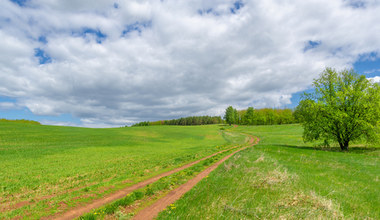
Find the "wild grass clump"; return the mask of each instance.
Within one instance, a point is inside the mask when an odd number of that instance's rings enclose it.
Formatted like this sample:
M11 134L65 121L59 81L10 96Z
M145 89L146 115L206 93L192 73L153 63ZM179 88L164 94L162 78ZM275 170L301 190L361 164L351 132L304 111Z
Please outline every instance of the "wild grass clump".
M100 218L98 217L103 217L106 215L114 214L118 209L118 208L123 206L127 206L138 200L142 199L144 196L144 192L140 191L133 191L135 192L129 194L125 197L116 201L104 206L104 207L97 209L90 213L84 215L79 218L79 219L84 220L94 220Z

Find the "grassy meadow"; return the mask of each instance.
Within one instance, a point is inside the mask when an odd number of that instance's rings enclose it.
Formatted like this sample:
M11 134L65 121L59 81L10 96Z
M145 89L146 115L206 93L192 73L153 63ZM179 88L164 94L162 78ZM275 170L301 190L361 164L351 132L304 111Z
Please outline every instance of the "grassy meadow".
M380 181L380 147L376 146L367 147L362 145L352 146L349 152L341 152L338 147L326 148L320 147L315 144L305 144L302 140L302 127L298 125L282 125L278 126L239 126L234 130L258 136L261 140L259 144L241 152L229 159L175 203L159 214L158 219L380 219Z
M55 212L86 203L116 190L216 152L230 147L237 143L244 142L245 136L223 131L220 126L216 125L190 127L178 126L157 126L124 128L98 129L37 125L39 124L0 121L0 218L12 218L16 217L37 218L55 213Z
M295 219L380 219L380 190L379 186L380 166L380 146L368 146L358 143L347 152L340 151L338 146L326 148L314 143L305 144L302 140L302 127L298 125L254 126L241 126L237 127L216 125L200 126L155 126L124 128L98 129L38 125L21 121L11 122L1 120L0 128L0 219L5 219L21 217L35 219L77 206L85 204L119 189L224 149L243 143L246 139L246 134L260 137L260 143L237 154L224 163L175 203L159 214L158 219ZM114 219L131 217L134 213L128 213L128 205L137 199L142 206L153 201L194 176L203 169L229 152L225 152L187 169L162 179L122 199L88 214L85 219L100 218ZM95 215L100 212L110 214Z

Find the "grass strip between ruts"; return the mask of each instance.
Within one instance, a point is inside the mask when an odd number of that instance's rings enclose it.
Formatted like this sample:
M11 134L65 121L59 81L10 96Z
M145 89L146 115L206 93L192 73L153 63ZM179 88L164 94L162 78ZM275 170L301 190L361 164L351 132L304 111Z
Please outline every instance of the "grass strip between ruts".
M151 196L161 192L165 190L173 189L184 183L195 176L200 172L206 168L230 153L230 152L238 149L240 148L234 148L214 156L198 163L190 167L169 176L164 177L153 183L135 191L129 194L125 197L121 199L115 201L100 208L94 210L90 213L88 213L78 218L85 220L103 218L108 215L114 214L120 207L124 207L133 204L135 201L143 199L146 196Z

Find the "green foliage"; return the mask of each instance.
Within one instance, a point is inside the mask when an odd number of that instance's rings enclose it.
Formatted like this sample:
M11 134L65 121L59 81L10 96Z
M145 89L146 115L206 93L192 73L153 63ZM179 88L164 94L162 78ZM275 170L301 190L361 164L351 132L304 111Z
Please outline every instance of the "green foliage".
M11 122L15 123L28 124L36 125L40 125L40 123L36 121L21 119L12 120L8 119L0 119L0 122Z
M192 117L179 118L181 119L166 120L164 121L164 125L200 125L215 124L219 124L223 123L223 120L218 116L190 116Z
M252 107L250 107L246 110L241 110L237 111L231 106L226 109L225 118L228 123L228 121L232 122L228 124L253 125L269 125L288 124L297 123L297 121L293 114L293 111L290 109L270 109L272 108L255 109Z
M227 108L225 112L224 118L229 125L233 124L237 124L239 120L239 117L236 109L235 109L231 106L227 107Z
M242 118L242 124L251 125L253 125L255 116L253 107L249 107L245 113Z
M152 122L147 121L134 124L132 127L139 126L159 125L180 125L184 126L189 125L204 125L215 124L219 124L223 123L223 120L218 116L192 116L188 117L170 120L164 120Z
M324 140L327 145L330 140L339 143L342 150L348 150L349 144L352 141L364 138L369 142L375 142L379 140L380 101L380 86L372 83L368 80L363 75L359 75L352 70L345 70L338 72L331 68L327 68L321 74L319 78L314 81L315 93L305 94L296 110L297 116L301 121L304 128L304 134L303 136L305 141Z
M150 125L150 122L148 121L142 121L144 122L140 122L132 125L132 127L135 127L148 126Z

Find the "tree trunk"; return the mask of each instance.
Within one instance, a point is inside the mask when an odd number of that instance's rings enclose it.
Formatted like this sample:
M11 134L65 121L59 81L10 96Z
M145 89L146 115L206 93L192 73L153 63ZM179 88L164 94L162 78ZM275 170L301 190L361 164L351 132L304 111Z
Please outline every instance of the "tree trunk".
M349 141L341 141L343 142L339 142L339 143L341 150L346 151L348 151L349 143Z

